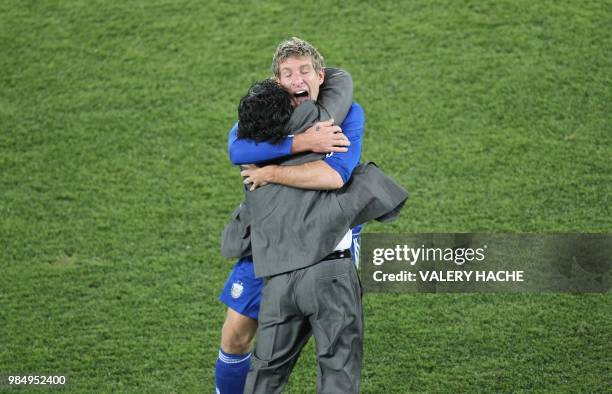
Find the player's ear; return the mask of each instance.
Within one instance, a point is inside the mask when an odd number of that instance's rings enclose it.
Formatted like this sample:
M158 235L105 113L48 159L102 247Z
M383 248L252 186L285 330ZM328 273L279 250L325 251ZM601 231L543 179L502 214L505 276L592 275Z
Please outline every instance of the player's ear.
M324 67L321 67L318 74L319 81L319 85L321 85L323 83L325 75L325 72Z

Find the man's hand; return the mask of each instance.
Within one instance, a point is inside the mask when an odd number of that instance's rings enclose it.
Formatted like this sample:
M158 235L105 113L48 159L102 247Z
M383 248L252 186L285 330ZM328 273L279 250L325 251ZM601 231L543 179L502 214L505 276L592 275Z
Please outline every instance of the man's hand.
M342 152L347 152L350 142L346 136L342 133L342 129L338 126L333 125L334 119L316 123L304 132L295 136L292 146L292 153L296 153L309 151L317 153Z
M243 183L246 185L250 185L248 189L253 192L256 188L267 185L268 183L272 183L275 169L278 165L269 165L264 167L260 167L256 165L252 164L246 165L241 165L242 170L240 174L244 177Z

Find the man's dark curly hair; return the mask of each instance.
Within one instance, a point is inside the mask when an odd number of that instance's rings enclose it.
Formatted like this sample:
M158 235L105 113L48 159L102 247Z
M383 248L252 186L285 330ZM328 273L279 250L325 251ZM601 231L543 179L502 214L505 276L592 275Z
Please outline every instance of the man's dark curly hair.
M250 87L248 92L240 101L238 109L239 122L238 129L238 138L245 138L252 139L258 142L267 141L275 144L288 135L286 127L293 111L289 94L277 83L269 78L255 83Z

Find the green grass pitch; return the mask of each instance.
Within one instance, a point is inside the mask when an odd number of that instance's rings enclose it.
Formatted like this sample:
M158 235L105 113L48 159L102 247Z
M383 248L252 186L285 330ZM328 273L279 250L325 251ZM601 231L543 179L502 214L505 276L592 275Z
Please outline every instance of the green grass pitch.
M350 70L355 82L355 100L365 108L366 120L363 160L373 160L414 194L399 221L387 226L369 225L367 232L612 232L612 1L399 1L349 2L177 1L6 1L0 5L0 373L67 374L72 392L213 392L213 373L224 309L216 299L232 263L219 255L220 234L234 206L241 200L240 177L228 160L226 137L235 120L238 100L252 82L268 76L271 57L278 42L296 34L319 47L329 64ZM610 295L530 294L364 295L366 330L363 393L445 392L610 392L612 385L612 309ZM288 393L315 392L315 363L312 344L306 348L289 382Z

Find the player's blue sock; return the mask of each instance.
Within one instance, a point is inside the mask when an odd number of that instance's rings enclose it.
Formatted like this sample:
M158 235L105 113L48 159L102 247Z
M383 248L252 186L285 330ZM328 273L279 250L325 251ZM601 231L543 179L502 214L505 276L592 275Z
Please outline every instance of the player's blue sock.
M215 382L218 394L242 394L244 389L247 374L249 370L251 353L241 354L229 354L220 349L218 358L216 363L215 374Z

